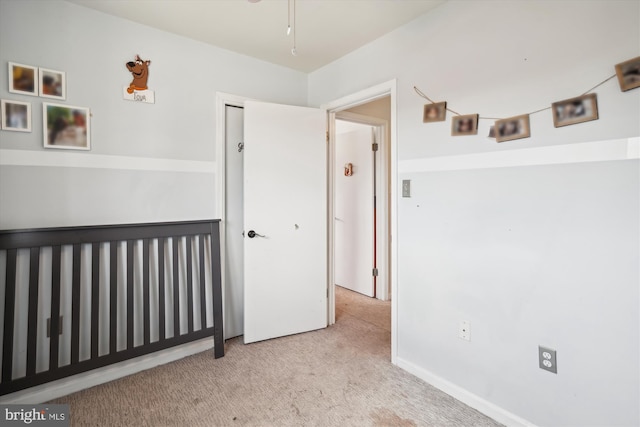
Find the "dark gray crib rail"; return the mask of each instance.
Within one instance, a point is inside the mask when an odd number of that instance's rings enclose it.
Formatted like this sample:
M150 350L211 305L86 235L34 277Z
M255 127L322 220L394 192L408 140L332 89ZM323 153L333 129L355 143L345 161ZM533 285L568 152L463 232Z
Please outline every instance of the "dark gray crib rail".
M214 336L214 358L224 357L219 220L196 221L22 230L0 231L0 250L6 250L6 273L0 390L3 395L206 337ZM99 356L99 307L100 243L109 243L110 258L109 271L109 301L117 301L118 247L120 242L126 242L126 293L127 344L125 349L117 351L117 304L109 303L109 352ZM13 379L13 374L17 254L19 249L30 249L26 369L26 376ZM36 372L38 303L41 248L52 247L51 307L49 366L46 371ZM72 246L71 315L71 364L59 366L59 324L61 293L61 251L64 246ZM81 277L81 245L91 244L91 251L90 358L80 361L80 299ZM142 240L142 249L143 341L142 345L134 346L133 296L134 292L134 244ZM149 303L149 247L155 239L158 243L158 341L150 342L151 325ZM186 243L187 333L180 334L179 271L178 240L185 237ZM166 338L165 321L165 260L172 264L174 328L172 337ZM192 241L198 236L198 254L201 329L194 330L194 324ZM211 290L213 309L213 326L207 327L207 311L205 293L205 262L211 262ZM211 260L205 260L204 236L210 236ZM165 243L167 239L173 239L171 256L165 257Z

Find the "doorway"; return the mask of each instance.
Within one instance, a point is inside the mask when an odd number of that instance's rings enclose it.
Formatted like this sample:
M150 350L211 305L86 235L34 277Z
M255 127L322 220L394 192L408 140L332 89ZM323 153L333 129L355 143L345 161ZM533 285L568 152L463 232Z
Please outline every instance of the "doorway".
M376 128L369 125L336 119L334 186L334 222L335 236L333 252L335 268L334 284L369 297L375 297L377 288L376 211L376 177L379 145L376 141Z
M392 80L387 82L339 99L321 107L328 113L330 163L329 171L334 168L333 152L334 126L336 116L340 114L350 114L345 110L368 108L373 101L387 97L390 105L390 119L386 128L387 144L387 158L383 175L387 186L382 191L387 200L384 204L386 211L386 219L383 223L384 232L379 235L387 236L387 247L385 257L387 269L385 275L389 284L396 283L395 272L397 248L395 241L391 239L397 228L395 217L397 211L395 198L397 182L396 176L395 111L396 81ZM224 258L228 256L225 228L226 224L226 210L225 206L227 189L225 179L225 126L226 106L243 106L245 101L250 101L250 99L229 94L216 93L216 141L216 159L218 159L216 167L217 209L216 216L222 219L222 258L223 295L225 299L225 310L234 310L227 304L230 284L226 282L225 268L229 264ZM391 303L391 362L395 363L397 349L396 312L398 289L393 288L394 297ZM335 290L332 279L327 283L328 289L327 320L329 325L335 323ZM333 248L333 221L329 221L328 247ZM333 220L333 207L331 196L328 200L328 216ZM329 278L333 278L333 260L330 256L328 267ZM333 192L333 179L329 178L329 191ZM386 300L390 294L390 286L388 286L387 295L380 295ZM230 338L227 332L225 324L225 338ZM355 111L359 114L364 111Z
M368 296L384 300L389 300L391 295L389 269L390 214L389 196L389 162L391 103L390 95L335 113L336 125L333 145L335 164L333 189L334 207L334 283ZM341 176L341 171L349 162L350 157L358 160L358 164L352 164L353 170L351 176ZM349 285L348 280L353 280L354 286Z

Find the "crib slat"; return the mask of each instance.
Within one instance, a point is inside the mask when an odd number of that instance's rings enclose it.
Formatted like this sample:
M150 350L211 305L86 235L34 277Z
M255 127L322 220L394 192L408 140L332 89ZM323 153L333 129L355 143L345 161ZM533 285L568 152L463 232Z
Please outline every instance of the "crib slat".
M207 324L206 319L207 314L206 305L206 292L205 288L206 284L205 277L205 266L204 249L204 245L205 235L199 235L199 259L200 295L200 303L201 329L205 329Z
M58 369L59 347L59 334L61 325L59 324L60 312L60 303L61 297L60 293L61 285L61 245L53 246L52 267L51 307L50 328L50 339L49 370Z
M159 320L159 341L163 341L165 338L165 309L166 311L165 302L165 272L164 249L165 238L158 238L158 282L159 306L158 310Z
M127 330L127 349L132 349L134 346L134 300L133 277L134 269L133 264L134 256L133 258L134 240L127 240L127 256L126 265L127 273L126 277L127 299L127 312L126 316Z
M11 249L7 251L6 272L5 298L4 317L3 344L2 372L1 381L3 382L12 380L13 358L13 347L14 327L16 276L17 250Z
M110 312L109 319L110 324L109 331L109 354L112 355L117 352L117 276L118 272L117 265L117 241L110 241L110 289L109 312Z
M186 260L187 280L187 307L188 329L187 333L191 333L193 330L193 287L192 254L192 236L186 236L186 242L187 256Z
M71 347L71 363L74 364L79 361L79 351L80 308L80 285L81 263L81 244L73 244L72 277L72 316Z
M143 326L144 346L150 343L150 312L149 289L149 239L144 239L143 242L143 303L142 301L143 309Z
M38 286L39 280L39 275L40 247L35 247L30 249L30 262L29 285L29 296L27 344L27 376L35 375L36 371L37 327L38 313L38 300L39 290Z
M173 255L173 264L172 268L173 274L173 292L174 332L173 337L178 337L180 334L180 311L179 288L179 266L178 257L179 237L172 237L173 245L172 243Z
M93 359L98 357L99 351L99 318L100 296L99 286L100 268L100 242L93 242L91 252L92 257L91 292L91 330L90 334L91 350L91 358Z

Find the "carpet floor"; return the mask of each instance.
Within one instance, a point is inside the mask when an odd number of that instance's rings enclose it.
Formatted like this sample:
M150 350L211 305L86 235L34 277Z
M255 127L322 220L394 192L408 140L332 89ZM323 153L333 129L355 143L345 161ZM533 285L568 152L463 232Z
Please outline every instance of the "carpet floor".
M336 294L336 324L322 330L244 345L241 337L226 341L225 357L215 360L210 350L158 367L57 399L51 403L70 404L71 426L395 426L500 426L496 422L390 363L390 304L337 287Z

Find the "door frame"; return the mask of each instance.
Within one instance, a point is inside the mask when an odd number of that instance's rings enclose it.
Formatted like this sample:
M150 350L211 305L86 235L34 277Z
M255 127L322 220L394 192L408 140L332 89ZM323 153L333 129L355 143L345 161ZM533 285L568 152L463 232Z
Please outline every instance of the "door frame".
M334 168L335 132L335 114L339 112L390 95L391 106L390 137L388 142L389 164L388 176L389 180L388 194L389 218L389 270L388 274L389 286L393 291L393 297L391 303L391 362L397 365L397 304L399 293L397 274L397 195L398 191L397 174L397 139L396 130L397 80L393 79L330 102L320 107L328 112L329 140L329 161L327 166L328 184L327 205L328 237L328 279L333 280L333 260L331 256L333 249L333 222L333 183L332 172ZM226 151L225 146L225 104L244 108L244 102L256 99L217 91L215 97L216 121L216 153L215 168L216 208L217 218L221 218L221 261L222 293L224 302L226 285L225 274L226 251L225 226L226 199L225 166ZM328 325L335 324L335 287L327 283L329 296L328 301ZM223 317L225 308L223 303Z
M396 114L397 106L397 79L393 79L386 82L362 90L322 105L321 108L326 110L328 114L329 131L328 200L328 223L329 255L328 278L332 280L334 276L334 263L332 257L334 242L334 207L333 200L334 192L333 171L335 167L335 125L336 113L388 96L391 104L390 113L388 152L388 194L389 220L388 240L389 254L388 273L389 287L392 291L391 306L391 362L397 365L397 343L398 339L397 328L397 313L399 290L397 275L397 195L398 191L397 174L397 119ZM329 284L328 325L335 324L335 287Z
M389 192L388 167L388 143L387 139L389 124L387 120L346 111L337 111L334 119L370 126L374 128L375 140L379 145L378 153L379 153L376 171L374 179L376 181L377 221L374 225L378 236L376 256L378 273L375 294L377 299L389 300L389 279L388 275L389 269L389 221L388 196ZM335 278L330 278L330 285L335 286ZM331 257L335 257L335 248L332 249ZM335 186L330 194L335 195Z

